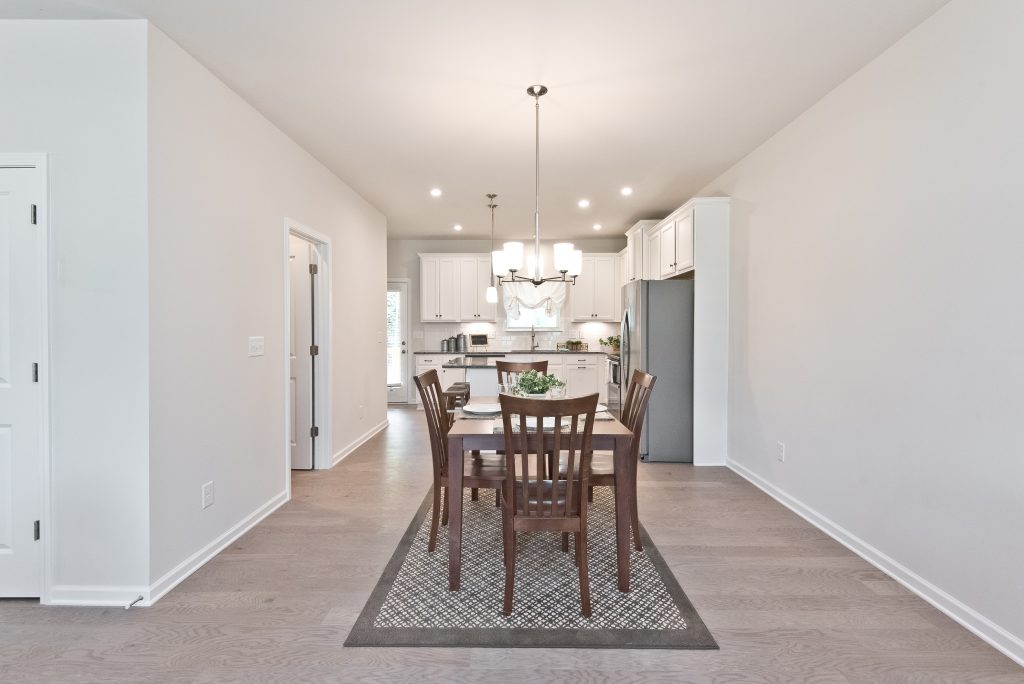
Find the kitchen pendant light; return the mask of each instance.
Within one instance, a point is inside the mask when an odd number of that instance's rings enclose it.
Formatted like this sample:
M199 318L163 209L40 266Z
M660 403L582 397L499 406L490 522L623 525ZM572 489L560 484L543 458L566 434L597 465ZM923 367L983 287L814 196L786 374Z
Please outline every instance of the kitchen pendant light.
M554 245L554 267L559 275L547 277L543 274L543 261L540 249L540 170L539 113L539 98L549 91L544 85L533 85L527 89L527 94L535 99L535 191L534 244L533 254L526 257L527 275L520 275L524 265L524 246L522 242L506 242L500 251L492 251L492 267L494 275L498 277L498 283L531 282L535 287L547 282L566 282L574 285L582 267L582 250L575 250L572 243L558 243ZM492 250L493 250L493 228L492 230ZM492 209L492 229L493 227L493 207Z
M497 290L494 281L494 275L501 272L497 270L495 258L498 252L494 250L494 211L497 206L494 202L497 194L486 194L489 201L488 205L491 215L491 236L492 274L490 278L490 285L486 288L485 299L487 303L497 303L498 299Z

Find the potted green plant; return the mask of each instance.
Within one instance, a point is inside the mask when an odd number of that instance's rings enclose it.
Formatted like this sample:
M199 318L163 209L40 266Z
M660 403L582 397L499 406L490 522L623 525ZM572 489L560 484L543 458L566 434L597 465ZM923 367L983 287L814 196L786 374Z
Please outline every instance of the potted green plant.
M621 340L620 336L616 335L612 335L607 338L600 338L598 343L603 346L607 346L611 348L613 352L618 352L620 349Z
M566 346L569 351L581 351L584 343L580 340L576 340L572 339L566 341Z
M544 374L534 370L528 370L521 374L514 388L515 394L532 398L544 398L551 389L555 387L564 387L565 383L553 375Z

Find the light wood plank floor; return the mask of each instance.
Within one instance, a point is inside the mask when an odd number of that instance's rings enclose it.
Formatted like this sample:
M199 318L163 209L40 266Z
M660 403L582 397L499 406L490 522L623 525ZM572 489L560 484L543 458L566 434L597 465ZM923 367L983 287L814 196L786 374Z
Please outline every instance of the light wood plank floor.
M728 470L645 463L640 470L641 519L721 646L721 651L664 651L491 649L344 649L341 644L430 484L430 462L423 413L407 409L392 409L390 427L329 472L294 474L294 499L151 608L47 608L25 601L0 601L0 682L130 682L134 683L223 682L548 682L843 682L1024 682L1024 670Z

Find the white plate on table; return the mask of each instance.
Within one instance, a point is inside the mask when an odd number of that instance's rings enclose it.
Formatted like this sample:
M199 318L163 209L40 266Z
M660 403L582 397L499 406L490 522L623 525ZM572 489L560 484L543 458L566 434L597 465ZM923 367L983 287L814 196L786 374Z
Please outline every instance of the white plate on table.
M463 411L468 414L474 415L491 416L501 414L501 406L497 403L479 403L475 404L471 403L463 407Z

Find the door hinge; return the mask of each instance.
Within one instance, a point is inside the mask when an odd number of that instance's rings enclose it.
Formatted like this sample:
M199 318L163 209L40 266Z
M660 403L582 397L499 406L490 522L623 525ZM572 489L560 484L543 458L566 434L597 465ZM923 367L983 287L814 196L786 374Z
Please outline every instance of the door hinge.
M33 526L34 541L39 541L41 537L40 520L35 520Z
M32 382L39 383L39 363L33 363L32 378Z
M311 356L318 356L319 351L318 349L318 345L312 345L310 346L310 350L309 352Z
M32 203L30 213L30 221L32 225L37 225L37 205L33 204Z
M318 274L318 265L316 264L310 264L309 267L309 271L311 275L315 275Z
M312 426L310 429L310 436L314 438L319 436L319 428L316 426Z

